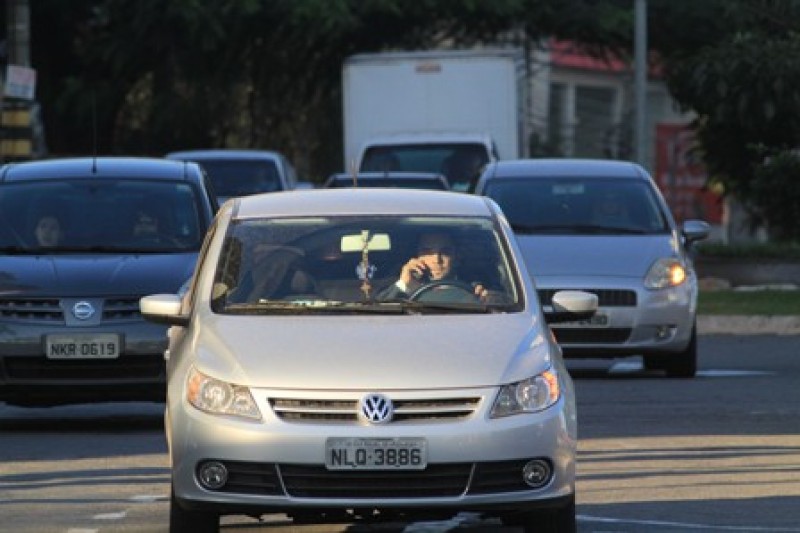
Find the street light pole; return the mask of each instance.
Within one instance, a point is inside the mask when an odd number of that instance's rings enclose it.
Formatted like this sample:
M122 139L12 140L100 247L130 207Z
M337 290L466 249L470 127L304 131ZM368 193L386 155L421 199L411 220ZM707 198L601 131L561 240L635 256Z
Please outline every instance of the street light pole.
M635 161L646 167L647 159L646 103L647 77L647 7L646 0L634 0L634 81L635 103L635 124L634 129L635 151Z
M28 0L6 0L6 12L8 43L8 64L23 66L27 67L31 66L30 53L30 12Z

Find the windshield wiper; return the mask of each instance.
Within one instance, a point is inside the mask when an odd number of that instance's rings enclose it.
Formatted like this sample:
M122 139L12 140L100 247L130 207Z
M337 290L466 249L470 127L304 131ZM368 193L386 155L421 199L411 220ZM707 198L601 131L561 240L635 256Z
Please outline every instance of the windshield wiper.
M397 314L441 312L480 314L497 311L488 305L477 303L455 303L439 302L399 301L381 302L377 301L349 302L322 300L307 300L295 301L273 300L266 300L255 303L242 303L228 304L223 311L233 314L251 314L294 313L298 314L315 313L352 313Z
M597 234L646 234L647 232L641 229L611 226L562 224L540 225L510 224L512 229L516 233L526 234L541 233Z
M318 313L381 313L398 314L404 312L398 304L390 304L371 302L348 302L324 300L314 300L310 299L297 301L285 300L265 300L254 303L241 303L229 304L224 308L225 312L236 314L260 314L283 313L295 314Z
M483 314L497 311L491 306L480 303L446 302L438 301L405 301L397 303L407 312L425 313L428 312L440 312L444 311L456 313Z

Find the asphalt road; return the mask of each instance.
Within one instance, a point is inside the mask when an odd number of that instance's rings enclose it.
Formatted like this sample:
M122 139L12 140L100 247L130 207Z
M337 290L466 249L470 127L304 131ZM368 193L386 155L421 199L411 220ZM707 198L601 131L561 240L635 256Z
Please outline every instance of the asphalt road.
M580 533L653 532L800 532L800 349L800 337L781 335L702 335L700 339L700 374L693 380L668 379L658 373L644 372L638 357L612 361L569 361L578 396L580 437L578 464L578 520ZM0 405L0 531L51 533L167 532L169 472L159 404L119 404L83 405L44 409L23 409ZM245 533L400 531L430 533L448 531L512 532L496 523L465 514L447 522L358 526L344 524L295 527L277 514L261 524L243 516L225 519L223 531Z

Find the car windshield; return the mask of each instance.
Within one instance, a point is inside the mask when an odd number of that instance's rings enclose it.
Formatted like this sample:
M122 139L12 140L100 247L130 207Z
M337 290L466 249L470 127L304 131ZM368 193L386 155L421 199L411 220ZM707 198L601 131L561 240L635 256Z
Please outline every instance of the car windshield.
M0 250L6 253L57 253L61 252L114 253L120 252L165 253L195 251L199 249L203 235L195 190L187 183L117 178L96 180L72 179L7 183L0 188Z
M243 314L328 312L356 313L405 313L409 312L456 313L504 312L520 309L520 281L508 256L507 245L490 219L473 217L343 216L316 218L272 218L240 220L230 225L216 269L211 307L217 312ZM397 285L404 267L410 260L418 271L411 272L408 284ZM423 255L431 268L423 271Z
M446 143L436 144L423 144L391 145L370 147L365 151L360 171L390 171L395 170L440 173L446 177L453 190L465 191L484 165L489 161L485 146L478 143Z
M628 179L600 178L583 179L578 177L501 179L490 180L484 194L497 201L516 233L571 234L595 235L600 234L648 234L665 233L669 231L666 219L653 190L644 182Z
M274 161L266 160L249 160L245 159L235 160L222 159L218 160L204 159L198 162L206 171L211 181L216 195L223 198L228 198L266 192L274 192L282 189L277 167Z
M447 190L446 183L440 179L434 178L424 178L420 177L410 178L406 178L394 176L384 177L358 177L357 180L349 176L342 176L332 180L328 183L328 187L335 188L348 188L357 187L368 188L383 187L413 189Z

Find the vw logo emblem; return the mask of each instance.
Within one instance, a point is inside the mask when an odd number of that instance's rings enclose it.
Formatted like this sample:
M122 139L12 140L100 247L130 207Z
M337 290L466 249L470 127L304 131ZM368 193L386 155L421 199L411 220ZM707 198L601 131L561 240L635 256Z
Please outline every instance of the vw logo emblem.
M383 394L372 393L365 396L360 400L359 409L359 413L362 418L368 422L374 424L382 424L391 421L393 416L393 405L391 399Z
M75 317L80 320L86 320L92 317L95 313L95 309L92 304L86 301L79 301L73 305L72 312Z

